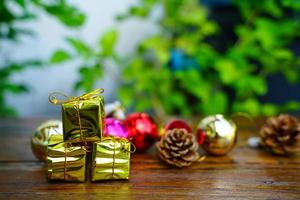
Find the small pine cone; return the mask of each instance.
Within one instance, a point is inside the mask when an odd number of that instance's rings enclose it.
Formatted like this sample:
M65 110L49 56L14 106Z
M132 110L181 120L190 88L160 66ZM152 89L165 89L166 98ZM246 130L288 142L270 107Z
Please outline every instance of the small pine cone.
M164 161L171 165L173 165L177 167L185 167L190 165L199 158L199 155L197 151L198 149L198 144L196 140L194 135L190 133L188 133L186 129L178 129L174 129L168 130L162 137L160 141L156 143L156 145L158 152L159 157Z
M287 114L282 114L277 117L270 117L262 127L260 131L261 143L262 146L270 150L274 153L280 155L288 155L300 152L300 124L297 118Z

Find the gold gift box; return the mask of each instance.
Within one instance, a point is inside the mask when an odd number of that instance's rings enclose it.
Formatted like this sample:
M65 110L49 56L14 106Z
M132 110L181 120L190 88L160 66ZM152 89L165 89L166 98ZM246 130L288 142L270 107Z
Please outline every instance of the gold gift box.
M127 139L121 138L109 137L105 137L99 142L93 144L92 158L91 177L92 181L104 180L119 179L128 179L130 172L130 153L131 143Z
M59 180L70 181L85 182L86 161L86 157L87 153L85 147L79 146L75 146L74 144L63 142L63 138L62 135L52 135L49 140L47 151L47 178L50 180Z
M95 97L86 99L82 99L78 98L73 101L69 101L62 104L62 110L63 132L65 141L80 142L91 142L98 141L102 138L103 130L105 125L104 100L100 95Z

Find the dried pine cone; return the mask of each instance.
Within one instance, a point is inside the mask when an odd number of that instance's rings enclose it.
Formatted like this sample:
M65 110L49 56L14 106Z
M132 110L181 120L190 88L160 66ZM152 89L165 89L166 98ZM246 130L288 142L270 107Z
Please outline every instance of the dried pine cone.
M159 157L164 161L171 165L173 165L179 167L185 167L190 165L199 158L199 155L197 151L198 149L198 144L193 134L187 132L187 130L183 129L178 129L174 129L168 130L163 136L160 141L156 143L156 145L158 152Z
M273 153L281 155L289 155L300 151L300 124L297 118L287 114L282 114L277 117L270 117L262 127L260 131L261 145L272 151Z

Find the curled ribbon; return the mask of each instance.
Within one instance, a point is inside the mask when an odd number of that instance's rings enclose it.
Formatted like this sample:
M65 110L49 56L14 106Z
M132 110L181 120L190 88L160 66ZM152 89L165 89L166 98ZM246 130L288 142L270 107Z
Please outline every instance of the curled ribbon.
M104 90L103 88L99 88L90 92L77 97L69 96L59 92L54 92L49 94L49 100L52 104L57 105L62 105L60 104L76 101L92 99L98 97L102 92L103 94ZM60 97L65 98L64 100L59 98Z
M122 151L126 152L133 153L136 151L136 148L134 144L130 141L125 138L110 136L112 137L107 137L107 140L109 140L113 139L114 143L116 141L120 142L122 147ZM127 143L130 143L133 148L133 150L129 150L125 148L124 148Z

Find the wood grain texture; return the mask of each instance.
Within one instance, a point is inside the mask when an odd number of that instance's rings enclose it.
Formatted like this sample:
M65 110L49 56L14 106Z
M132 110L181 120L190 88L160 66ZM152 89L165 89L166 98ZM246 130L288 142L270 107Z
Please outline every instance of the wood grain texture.
M108 181L93 183L70 183L48 182L45 177L44 164L36 160L31 152L30 143L30 136L33 131L44 119L2 119L0 123L0 199L106 199L203 199L300 199L300 155L291 157L278 157L263 151L249 148L246 142L249 136L258 135L258 130L264 119L255 119L255 124L245 120L236 120L239 127L239 138L236 148L226 156L218 157L208 157L202 162L196 163L186 169L180 169L169 167L158 160L153 149L146 153L137 153L131 156L131 176L129 181Z

